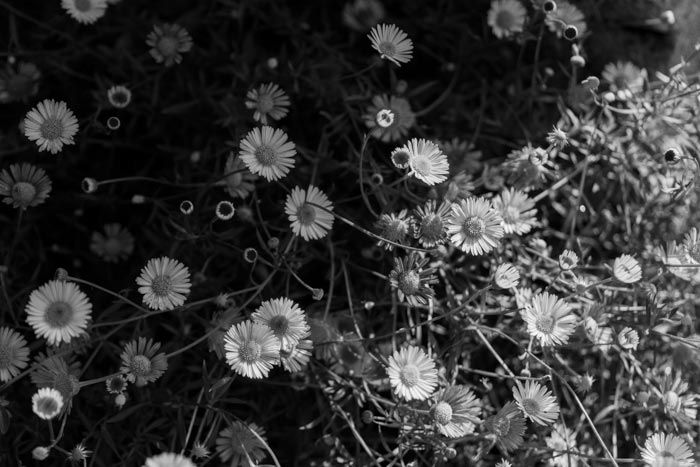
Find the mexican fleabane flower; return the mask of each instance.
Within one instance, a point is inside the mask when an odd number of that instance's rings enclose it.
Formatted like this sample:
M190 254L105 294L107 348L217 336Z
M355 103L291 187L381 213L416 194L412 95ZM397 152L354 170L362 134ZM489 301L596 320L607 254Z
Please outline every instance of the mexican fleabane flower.
M86 295L80 290L76 284L66 281L52 280L32 292L25 310L27 314L27 322L33 329L38 338L46 338L49 345L58 345L62 342L69 342L74 338L84 333L91 317L92 306Z
M524 441L525 425L525 418L515 402L507 402L495 415L487 418L484 424L488 431L494 436L499 447L506 451L512 451L518 449Z
M434 185L442 182L446 180L449 173L449 164L446 157L435 143L424 139L419 139L413 138L402 149L409 154L409 159L408 164L410 168L410 174L414 176L428 185Z
M613 266L613 276L619 281L625 283L635 283L642 279L642 271L639 262L631 256L626 254L624 254L615 259Z
M429 262L429 257L420 258L415 251L411 251L404 259L394 258L394 267L389 275L390 284L392 288L397 289L399 300L405 301L413 306L427 305L429 300L433 297L434 291L429 285L437 283L436 268L424 268Z
M149 308L157 310L171 310L178 306L183 305L190 291L190 274L188 268L178 261L167 257L150 259L136 280L139 287L139 291L143 296L143 301Z
M416 218L414 235L424 248L434 248L439 245L445 243L447 236L447 232L446 228L451 208L451 202L443 201L439 206L435 200L428 200L425 204L417 207L414 212Z
M549 390L542 386L539 382L529 380L523 385L519 380L513 388L513 396L517 405L526 417L536 424L543 425L552 425L558 416L560 409L556 399Z
M262 84L259 88L248 91L246 97L245 106L249 109L254 109L254 113L253 118L264 125L268 125L268 118L274 120L279 120L287 115L290 104L289 96L275 83Z
M306 241L324 238L332 228L334 220L333 214L328 211L333 211L333 205L324 192L314 186L310 186L305 190L297 186L291 192L287 197L285 205L285 212L288 216L293 231L295 235L301 235Z
M106 0L62 0L61 4L64 10L73 18L78 22L84 24L92 24L105 15L108 4Z
M383 24L374 26L368 36L374 49L379 53L381 58L389 60L398 66L404 63L408 63L412 57L413 43L408 37L406 33L394 25Z
M395 393L400 397L406 400L425 400L432 394L437 385L437 370L435 362L420 348L415 346L407 346L396 352L389 358L389 364L387 370L391 385Z
M150 47L149 52L157 63L163 63L166 67L181 63L183 58L181 54L190 51L193 45L192 38L186 29L176 24L167 24L154 25L153 31L148 34L146 44Z
M265 430L254 423L246 424L239 421L233 421L230 425L222 430L219 434L216 440L216 450L221 460L231 467L246 466L250 464L248 460L250 458L253 462L257 463L265 457L265 446L258 437L264 439L265 435ZM253 430L258 436L252 433Z
M527 18L527 11L519 0L492 0L490 9L487 14L487 23L492 29L494 35L500 39L506 38L523 31L524 25Z
M126 344L121 355L121 370L128 381L134 383L136 386L141 387L160 378L167 369L167 360L164 353L157 353L160 348L160 344L144 337L139 337L138 340L134 340Z
M22 369L26 368L29 360L29 349L27 346L27 342L24 337L12 329L7 327L0 327L0 381L6 382L18 375Z
M288 136L283 130L275 129L269 126L263 126L259 128L254 128L241 140L239 156L251 172L261 176L270 181L278 180L286 176L295 164L296 149L294 143L288 140Z
M196 465L188 458L180 454L174 453L167 452L152 456L146 459L142 467L196 467Z
M447 231L452 243L464 252L473 255L479 255L487 253L497 246L504 234L503 219L493 207L490 202L482 197L477 198L473 197L452 204L451 211L447 226Z
M570 306L563 300L552 294L545 292L534 296L530 304L520 311L522 318L527 324L527 328L530 335L538 340L543 347L561 345L567 343L570 336L575 330L577 318L571 311Z
M528 197L528 195L517 189L510 188L505 190L493 199L493 203L494 209L500 214L503 219L503 229L506 234L510 234L523 235L529 233L536 221L536 211L534 201Z
M647 438L645 445L640 452L643 460L648 467L691 467L696 465L693 459L693 453L685 440L680 437L673 434L661 433L655 433Z
M281 347L280 341L272 330L267 325L248 320L232 325L224 337L224 348L227 362L236 373L250 378L261 379L267 376L273 365L279 363L279 354Z
M29 207L36 206L45 202L49 195L52 189L52 185L51 181L44 170L28 163L10 165L9 171L3 170L0 174L0 197L3 197L3 202L17 208L24 210Z
M382 95L377 95L373 97L372 102L363 116L363 121L370 131L371 136L378 139L383 142L395 142L400 141L407 135L409 130L415 123L415 115L408 101L402 97ZM383 118L378 120L378 116L388 116L387 111L394 117L387 120Z
M46 99L41 102L33 109L28 112L24 120L24 133L26 137L37 144L40 152L47 150L53 154L56 154L61 151L64 145L70 145L74 144L73 137L78 133L78 121L71 110L67 108L66 102L58 102L51 99Z
M281 350L288 350L299 342L304 336L308 335L310 329L307 323L305 311L300 308L296 302L286 297L263 301L260 306L251 316L255 323L263 324L270 328L281 343Z
M91 236L90 250L104 261L114 263L127 259L133 253L134 245L134 238L130 231L117 223L104 224L102 232L98 231L93 232Z
M431 408L430 412L435 426L441 434L450 438L457 438L473 432L476 423L480 422L479 417L481 410L481 403L476 397L472 391L461 385L453 385L439 391L435 394L435 402Z
M64 398L58 390L51 388L41 388L32 396L32 408L34 413L39 417L45 420L50 420L56 417L61 411L64 405Z

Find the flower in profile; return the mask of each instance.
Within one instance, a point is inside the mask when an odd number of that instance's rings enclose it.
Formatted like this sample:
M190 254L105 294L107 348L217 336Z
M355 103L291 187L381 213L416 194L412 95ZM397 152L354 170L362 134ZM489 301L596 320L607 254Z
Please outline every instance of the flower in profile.
M93 232L91 237L90 250L104 261L114 263L127 259L133 253L134 245L134 238L128 229L124 228L118 223L112 223L104 225L103 230L104 234L98 231Z
M88 322L91 318L92 306L86 295L72 282L53 280L41 286L30 294L29 301L25 309L27 315L27 323L32 326L37 337L45 337L49 345L57 345L63 342L67 343L85 332Z
M684 235L683 244L678 249L683 251L687 256L688 262L692 264L700 264L700 234L697 228L694 227Z
M495 436L497 444L505 451L512 451L518 449L524 440L523 436L525 432L525 419L521 411L514 402L508 402L494 415L488 418L484 424L488 431Z
M408 63L412 57L413 43L408 37L406 33L394 25L383 24L374 26L368 36L374 49L379 53L381 58L389 60L398 66L404 63Z
M78 377L80 373L80 367L78 363L69 364L64 358L54 355L42 359L34 365L30 377L31 381L39 388L52 388L57 390L61 395L65 404L69 406L73 397L79 393L80 389Z
M415 251L411 251L404 259L394 258L395 265L389 275L389 279L391 287L397 289L397 293L400 300L405 301L412 306L428 305L429 300L433 297L434 292L430 285L438 282L435 273L436 269L432 268L422 269L429 261L428 257L421 258Z
M24 120L24 133L27 138L36 142L40 152L47 150L54 154L56 154L62 150L64 144L69 145L74 144L73 136L78 133L78 121L71 110L68 109L66 103L62 101L58 102L51 99L46 99L41 102L33 109L28 112Z
M22 369L26 368L28 364L29 354L29 349L27 346L27 342L22 335L7 327L0 327L0 381L6 382L18 375Z
M255 182L259 176L245 169L247 165L231 151L227 158L224 169L224 183L226 192L232 197L238 197L244 199L255 189Z
M51 181L43 169L27 163L9 165L9 171L3 170L0 174L0 196L4 197L3 202L17 208L24 210L28 207L42 204L48 198L52 188Z
M576 267L578 263L579 258L573 251L566 249L559 255L558 260L559 266L562 271L569 271Z
M404 147L400 147L395 149L391 154L391 159L394 166L399 169L404 169L408 168L410 163L411 155Z
M556 423L553 427L552 431L549 437L545 438L545 445L552 450L552 457L547 460L550 467L578 467L580 458L571 452L577 452L574 432L560 423Z
M126 87L122 85L111 86L107 91L107 95L109 103L114 107L120 109L127 107L130 103L132 98L132 92Z
M435 143L424 139L418 139L414 138L407 143L402 149L409 154L409 159L410 175L414 176L428 185L434 185L445 181L449 172L449 165L446 157Z
M138 291L143 295L143 303L147 304L153 310L171 310L184 304L191 287L189 269L178 261L167 257L160 258L152 258L142 270L140 276L135 280L139 287Z
M481 412L481 404L472 391L461 385L453 385L439 391L435 395L435 402L432 406L430 411L435 425L439 432L445 436L452 438L460 437L473 432L475 424L479 422L479 416Z
M19 62L16 70L9 62L4 69L0 69L0 103L6 103L16 101L25 101L30 97L36 94L38 91L41 74L39 70L35 64L26 62Z
M384 239L388 240L394 243L405 244L406 238L412 230L412 226L408 216L408 211L404 209L397 213L382 214L374 225L378 231L378 235L383 239L378 241L378 246L382 246L390 251L394 249L395 245L387 242Z
M370 135L385 143L401 141L408 133L408 130L415 124L415 115L412 110L408 101L401 97L382 95L377 95L372 98L372 103L368 108L363 117L365 124L370 130ZM388 126L380 125L377 121L377 116L379 112L384 110L388 110L394 115L394 119Z
M265 430L254 423L246 424L239 421L233 421L229 426L221 431L216 441L216 450L221 460L231 467L236 467L241 466L245 467L249 465L248 458L257 463L265 457L265 445L261 439L265 440Z
M328 198L326 194L312 184L306 191L297 186L291 192L287 197L285 205L285 211L291 224L292 230L296 236L301 235L306 241L324 238L332 228L334 220L333 214L329 211L333 211L333 205Z
M164 63L165 66L170 66L181 63L183 57L181 54L190 51L193 45L193 41L187 30L176 24L167 24L154 25L153 31L148 34L146 43L150 48L149 53L154 58L157 63Z
M144 465L141 467L196 467L196 465L188 458L180 454L166 452L147 458Z
M524 193L522 191L511 188L505 190L494 198L493 205L503 219L503 229L506 234L510 234L523 235L528 233L536 222L536 215L535 202Z
M501 263L496 269L494 276L494 282L500 289L509 289L517 286L521 275L512 263Z
M279 120L286 116L290 105L290 101L288 95L276 84L272 83L263 84L257 89L253 89L248 92L246 96L245 106L249 109L254 109L254 113L253 118L264 125L268 125L268 117L273 120Z
M342 18L345 25L358 32L363 32L368 30L380 22L385 17L385 9L379 0L349 0L343 9Z
M547 14L545 18L545 23L551 31L555 33L558 37L562 38L567 27L572 26L576 28L578 37L583 36L587 30L587 26L585 21L585 17L581 10L567 0L557 0L557 6L556 10Z
M570 306L563 300L554 295L545 292L535 295L532 299L531 304L520 311L522 318L527 324L528 331L531 336L539 340L540 344L544 347L565 344L575 329L577 317L571 313Z
M473 197L452 204L451 211L447 226L447 231L453 244L464 252L473 255L479 255L487 253L497 246L504 234L503 219L493 207L491 202L481 197L477 198Z
M61 411L64 405L64 399L60 392L52 388L41 388L32 396L32 408L34 413L39 417L45 420L50 420L56 417Z
M639 336L637 332L633 329L629 327L625 327L619 332L617 337L618 343L623 349L630 350L636 350L639 344Z
M164 353L157 353L160 348L160 343L155 343L151 338L139 337L138 340L133 340L126 344L121 355L121 370L128 381L134 383L137 387L141 387L160 378L167 369L167 360Z
M287 350L280 350L280 357L281 363L286 372L293 373L301 371L308 365L313 347L313 343L311 339L301 338L298 343ZM303 337L308 337L310 333L308 333Z
M392 388L396 394L406 400L425 400L432 394L437 385L437 370L435 362L419 347L409 345L394 353L389 359L389 364L387 371Z
M414 236L418 239L419 243L425 248L434 248L441 244L445 243L447 236L446 226L451 208L451 203L444 201L438 207L436 200L428 200L425 204L416 208L415 213L416 219Z
M697 419L699 395L689 391L689 384L682 379L680 372L676 373L675 378L672 375L672 371L667 371L664 375L660 388L661 398L664 410L672 417L686 424L691 424Z
M278 363L281 344L273 331L267 325L247 320L232 326L224 337L224 346L227 362L237 374L251 378L260 379L266 377L273 365Z
M279 339L282 351L287 351L309 333L310 329L307 323L305 312L292 300L286 297L263 301L260 306L251 316L254 322L266 325L274 334Z
M288 174L290 170L295 164L295 158L296 152L294 143L288 140L288 136L284 131L267 126L259 128L253 128L240 143L240 158L252 173L260 175L269 181L279 180Z
M62 0L61 4L64 10L73 18L81 24L92 24L105 15L108 4L107 4L106 0Z
M542 425L551 425L555 421L559 414L560 409L556 399L549 390L542 386L539 382L529 380L523 385L519 380L513 388L513 395L517 405L526 417L535 423Z
M648 467L690 467L695 466L692 451L684 439L673 434L659 433L655 433L647 438L645 445L640 451L643 460Z
M615 63L608 63L601 72L601 76L609 85L610 91L616 92L622 90L641 91L647 78L647 73L645 69L641 69L629 62L619 61Z
M77 463L83 463L92 453L92 451L86 448L83 442L81 442L74 447L69 453L67 457L71 461Z
M107 379L105 383L108 393L114 394L118 394L122 393L126 390L128 383L126 379L122 375L118 375L111 378Z
M624 254L615 259L613 266L613 276L619 281L625 283L634 283L641 280L642 274L641 267L638 261L631 256L626 254Z
M506 38L523 31L524 25L527 18L527 11L519 0L492 0L490 9L487 14L487 23L492 29L494 35L500 39Z

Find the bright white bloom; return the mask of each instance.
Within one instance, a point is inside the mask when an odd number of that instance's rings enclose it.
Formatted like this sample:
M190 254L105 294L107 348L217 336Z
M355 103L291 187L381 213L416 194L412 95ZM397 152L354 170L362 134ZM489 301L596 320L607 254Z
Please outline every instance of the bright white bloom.
M494 274L494 281L496 285L500 288L505 289L509 289L518 285L520 277L520 273L517 270L512 263L504 263L498 266Z
M46 338L49 345L58 345L62 342L69 342L74 338L84 333L91 316L92 306L86 295L73 283L65 281L53 280L41 286L32 292L25 310L27 314L27 323L32 326L38 338Z
M332 229L334 219L333 214L328 211L333 211L333 206L324 192L313 186L309 186L308 190L304 190L297 186L292 191L287 197L285 207L285 212L288 216L293 231L295 235L300 235L306 240L319 239L325 237L330 229Z
M614 261L613 268L613 274L616 279L624 283L634 283L641 280L642 274L641 267L638 261L631 256L626 254L623 254Z
M45 387L40 389L32 396L32 408L34 413L39 417L45 420L50 420L56 417L61 411L64 405L64 399L60 392L53 388Z
M502 217L494 210L490 202L482 197L477 198L472 197L465 200L463 199L451 206L452 210L447 225L447 231L453 244L468 254L477 255L487 253L497 246L504 233Z
M410 173L428 185L434 185L442 182L446 180L449 173L449 164L446 155L443 154L437 144L427 140L413 138L401 149L410 155L408 163L411 170Z
M432 394L437 385L437 370L435 362L420 348L415 346L409 346L393 353L389 360L389 365L387 369L391 385L397 395L407 400L425 400Z
M71 110L68 109L65 102L57 102L50 99L46 99L37 105L35 109L30 110L27 114L24 120L24 130L25 136L39 146L39 151L43 151L47 150L54 154L60 152L64 145L70 145L74 144L73 136L78 132L78 121Z
M513 395L516 403L526 417L535 423L542 425L551 425L557 419L560 410L556 399L549 390L542 386L539 382L529 380L523 385L519 380L513 388Z
M505 190L493 199L493 203L494 209L500 214L503 219L503 226L505 234L510 234L523 235L529 233L536 221L536 214L535 203L522 191L511 188Z
M389 25L384 24L374 26L368 36L374 49L379 52L382 59L387 59L399 66L403 63L407 63L411 60L413 47L412 41L408 37L403 31L394 25Z
M522 318L527 324L528 331L531 336L538 339L542 346L552 346L564 344L568 341L570 335L574 332L577 318L571 311L568 304L554 295L545 292L535 295L532 299L531 305L525 307L525 309L520 311Z
M152 258L141 271L141 275L135 280L139 287L139 291L143 296L143 303L147 304L151 309L160 310L170 310L178 306L183 305L190 291L190 274L188 268L178 261L167 257Z
M263 301L260 306L251 316L254 322L266 325L272 330L275 335L280 341L282 351L288 351L294 346L306 335L311 331L307 323L305 312L292 300L285 297L280 298Z
M0 327L0 381L6 382L18 375L22 369L27 368L29 357L29 349L27 346L27 342L24 337L12 329L7 327Z
M641 449L641 457L648 467L692 467L696 465L693 459L693 453L686 442L681 438L673 434L659 433L655 433L646 440L644 448Z
M180 454L172 453L162 453L157 455L147 458L144 465L141 467L196 467L196 465L188 458Z
M266 377L273 365L279 362L280 341L269 327L263 324L247 320L231 327L224 337L224 346L227 362L236 373L246 377L260 379Z
M263 126L250 131L240 143L240 158L252 173L260 175L269 181L277 180L286 176L294 165L296 152L294 143L288 141L287 135L284 131L267 126Z
M73 18L80 23L85 24L91 24L95 22L100 18L105 15L108 4L106 0L62 0L61 4L64 10Z

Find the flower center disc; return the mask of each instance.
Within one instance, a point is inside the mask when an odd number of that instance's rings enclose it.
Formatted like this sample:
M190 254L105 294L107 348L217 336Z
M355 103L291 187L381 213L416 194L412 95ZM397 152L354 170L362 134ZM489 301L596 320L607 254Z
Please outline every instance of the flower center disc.
M138 376L145 376L150 373L152 368L152 364L150 359L143 355L138 355L132 358L131 365L130 365L132 373Z
M394 44L392 42L386 41L387 42L382 42L379 46L380 51L382 55L387 55L385 56L393 57L394 56L396 52L396 48Z
M26 182L16 182L12 187L12 195L13 199L21 205L25 207L31 203L35 197L37 191L34 185L30 183Z
M14 359L14 353L10 346L5 345L0 347L0 369L8 369L12 363Z
M71 320L73 316L73 308L67 303L59 301L50 304L46 311L45 320L51 327L58 328L66 326Z
M447 403L443 401L437 404L434 410L434 419L439 423L443 425L447 424L451 421L453 412L452 407Z
M74 3L75 8L79 11L84 13L85 12L89 12L92 6L91 0L75 0Z
M271 112L274 108L274 103L272 97L268 94L262 94L258 96L257 108L260 113L265 114Z
M277 335L281 335L286 333L289 327L289 321L286 317L279 315L273 317L269 320L268 325L273 332Z
M430 171L431 166L430 161L426 158L418 158L414 160L414 170L418 173L425 176L431 174L431 169Z
M172 282L170 277L166 275L167 276L158 276L152 281L151 288L154 294L160 297L166 296L170 293L172 286Z
M483 234L485 230L485 225L484 221L479 218L474 216L468 218L464 221L463 228L463 232L466 237L473 240L479 239Z
M37 404L38 411L47 415L54 414L58 409L58 404L56 400L48 397L44 397L39 400Z
M53 117L48 117L40 126L39 130L43 138L49 140L53 140L57 139L61 136L63 131L63 127L60 121Z
M261 164L265 166L270 166L274 164L277 160L277 155L273 149L266 145L262 145L256 149L255 154L256 157Z
M555 322L552 316L548 315L543 315L538 317L535 321L535 326L537 330L545 334L551 334L553 330Z
M301 224L308 225L312 224L316 218L316 211L314 207L308 203L304 203L298 210L297 215Z
M399 376L402 383L409 388L414 386L418 383L419 379L419 372L418 368L414 365L409 364L404 367L400 372Z
M241 346L239 353L240 357L243 361L247 363L251 363L257 361L261 354L261 347L258 343L254 342L247 342Z
M166 36L159 39L157 46L158 50L165 56L172 56L176 51L177 45L177 41L174 37Z
M497 420L493 423L493 430L495 434L499 437L504 437L510 432L511 423L509 419L504 417Z
M420 279L418 274L414 271L404 271L399 274L397 278L398 288L406 295L413 295L419 290L420 284Z
M532 399L524 399L522 402L523 411L529 415L534 415L539 414L541 410L540 405L536 400Z
M497 14L495 22L497 26L501 28L506 30L510 30L514 26L515 22L515 17L510 11L506 10L502 10Z
M421 229L421 235L428 240L436 241L440 239L441 236L444 231L444 227L441 217L435 214L426 216L422 219L420 227Z

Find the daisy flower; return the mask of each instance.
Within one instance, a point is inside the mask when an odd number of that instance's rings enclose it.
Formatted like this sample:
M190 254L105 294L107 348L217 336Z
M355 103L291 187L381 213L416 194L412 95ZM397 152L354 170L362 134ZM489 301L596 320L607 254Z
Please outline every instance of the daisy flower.
M241 142L239 156L252 173L260 175L269 181L279 180L288 174L290 170L295 164L295 158L296 152L294 143L288 140L288 136L284 131L267 126L252 129Z
M435 362L420 348L415 346L407 346L398 351L395 351L389 359L389 364L387 370L391 385L397 395L407 400L425 400L432 394L437 385L437 370Z
M245 466L249 466L248 458L257 463L265 457L265 445L259 438L265 439L265 430L254 423L246 424L239 421L233 421L230 426L224 429L220 432L216 441L216 450L221 460L231 467Z
M6 382L18 375L22 369L26 368L28 363L29 351L27 346L27 342L22 335L7 327L0 327L0 381Z
M196 465L188 458L180 454L174 453L162 453L146 459L142 467L196 467Z
M92 233L90 246L90 250L104 261L114 263L127 259L132 254L134 247L134 237L128 230L117 223L105 224L103 228L104 233L96 231Z
M65 404L70 405L72 398L80 391L79 381L80 367L79 363L72 363L70 366L64 358L56 356L53 356L41 359L39 363L34 365L30 377L31 381L39 388L52 388L57 390L62 396Z
M475 424L479 422L478 418L481 412L481 404L472 391L462 385L446 386L446 388L436 393L435 398L435 402L431 408L430 412L436 427L441 434L450 438L458 438L474 431Z
M542 148L528 145L520 149L512 151L508 154L507 159L500 167L501 172L507 176L508 183L517 189L525 191L530 191L541 186L547 178L553 178L553 174L552 165L549 161L549 156L547 151Z
M682 246L679 249L683 250L689 258L689 262L692 263L700 264L700 234L697 228L693 227L690 231L685 234Z
M602 79L608 83L610 91L616 92L616 91L628 89L631 91L641 91L647 78L647 73L645 69L641 69L630 62L625 62L619 61L615 63L608 63L604 68L601 74Z
M500 39L506 38L523 31L524 25L527 18L527 12L519 0L492 0L490 9L487 14L487 23L492 29L494 35Z
M279 120L287 115L290 104L289 98L283 90L276 84L271 83L261 85L258 89L250 90L246 96L245 106L249 109L255 109L253 118L264 125L268 125L268 117L273 120Z
M61 4L64 10L73 18L81 24L92 24L105 15L107 7L108 6L106 0L62 0Z
M664 374L664 378L659 391L663 394L662 399L665 410L673 417L687 424L692 424L696 419L698 411L698 401L700 397L696 394L689 391L689 386L688 382L682 380L680 373L676 374L675 378L672 377L670 372Z
M394 25L389 25L383 24L373 27L368 37L370 39L372 46L380 55L381 59L388 59L398 66L404 63L408 63L412 57L413 43L403 31Z
M410 160L411 156L409 152L408 153L404 146L396 149L391 153L391 159L394 166L399 169L405 169L409 167Z
M66 103L62 101L58 102L50 99L46 99L41 102L33 109L28 112L24 120L24 133L27 138L36 142L40 152L47 150L54 154L56 154L62 150L64 144L69 145L74 144L73 136L78 132L78 121L71 110L68 109Z
M473 197L453 204L447 227L447 231L453 244L464 252L473 255L479 255L487 253L497 246L504 234L503 219L493 207L490 202L482 197L477 198Z
M423 205L416 208L415 213L416 219L414 236L418 239L419 243L425 248L434 248L446 241L447 235L446 227L451 209L451 203L443 201L438 208L436 200L429 200Z
M513 388L513 395L517 405L526 417L535 423L542 425L551 425L557 418L559 414L559 406L555 398L548 389L544 388L539 382L529 380L523 385L519 380Z
M434 185L445 181L449 172L449 165L446 157L435 143L424 139L418 139L414 138L407 143L402 149L410 155L409 159L410 175L414 176L428 185Z
M613 276L619 281L625 283L634 283L641 280L642 274L641 267L638 261L631 256L626 254L624 254L614 260L613 269Z
M579 259L577 255L573 251L566 249L559 255L558 260L559 266L562 271L569 271L576 267L578 263Z
M640 452L643 460L648 467L689 467L696 466L693 457L693 453L684 439L673 434L660 433L656 433L647 438L645 445Z
M404 98L384 95L375 95L372 100L372 104L368 107L367 111L363 116L364 123L370 130L370 135L385 143L401 141L408 133L408 131L415 123L415 116L408 101ZM394 115L393 121L388 125L378 123L377 119L378 113L388 111Z
M56 417L61 411L64 405L64 399L60 392L52 388L41 388L32 396L32 409L35 414L42 419L46 420L50 420Z
M215 210L215 214L218 219L223 221L227 221L233 218L235 211L235 207L230 201L224 200L217 203Z
M130 103L132 98L132 94L130 90L126 87L122 85L116 85L118 86L113 86L107 91L107 95L109 103L114 107L120 109L127 107Z
M167 369L167 360L164 353L157 353L162 345L144 337L139 337L138 340L133 340L126 344L121 355L121 370L126 377L127 381L134 383L137 387L141 387L160 378Z
M503 229L506 234L510 234L523 235L529 233L536 220L536 215L535 202L524 193L522 191L511 188L505 190L493 199L493 205L503 219Z
M266 377L273 365L277 364L281 347L280 341L272 330L266 325L248 320L231 326L224 338L224 346L227 362L237 374L251 378L260 379Z
M305 312L292 300L285 297L263 301L260 306L251 316L255 323L266 325L274 334L279 339L282 351L287 351L309 333L310 329L307 323Z
M308 365L313 347L313 341L309 339L301 338L297 344L291 347L288 351L282 350L280 352L280 359L283 367L288 373L293 373L301 371ZM308 332L305 336L309 336Z
M378 235L384 239L400 244L406 244L406 238L411 232L411 222L408 216L408 211L404 209L397 213L381 214L374 227L379 230ZM390 251L394 249L394 245L383 240L379 240L377 245L385 248Z
M383 6L379 0L351 0L344 6L342 17L344 24L350 28L358 32L364 32L379 23L385 17L385 11Z
M545 292L535 295L532 299L531 304L527 306L520 312L523 319L527 324L528 331L531 336L538 339L540 343L543 347L565 344L568 340L570 335L574 332L577 318L571 311L568 304L554 295Z
M224 178L223 182L226 192L232 197L238 197L244 199L255 189L255 182L259 176L245 169L247 165L231 151L227 158L224 169Z
M494 415L488 418L484 424L488 431L494 435L499 446L505 451L512 451L518 449L524 440L523 436L525 432L525 419L521 411L514 402L508 402Z
M520 274L517 270L512 263L503 263L498 266L494 274L494 281L497 286L502 289L509 289L517 286L520 278Z
M146 43L150 48L149 53L154 58L157 63L164 63L165 66L170 66L181 63L182 59L182 54L191 50L193 43L192 39L187 30L176 24L164 24L160 25L154 25L153 31L148 34Z
M394 267L389 275L389 279L391 287L397 290L399 300L405 301L412 306L428 305L429 300L433 297L434 292L430 285L438 282L437 278L434 273L437 269L433 268L422 269L431 260L427 257L421 258L415 251L411 251L404 259L394 258Z
M577 452L574 432L567 427L559 423L556 423L549 437L545 438L545 445L552 450L552 457L547 460L550 467L578 467L579 463L579 457L570 452Z
M557 0L557 6L556 10L547 14L545 18L545 22L549 29L559 37L563 37L565 31L568 26L572 26L576 28L579 38L586 33L587 27L584 15L578 7L566 0Z
M4 69L0 69L0 103L6 103L14 101L25 101L30 97L36 94L38 91L41 73L35 64L24 62L19 62L16 70L9 62Z
M105 383L108 393L114 394L118 394L122 393L126 390L128 383L126 379L122 375L117 375L117 376L107 379Z
M291 192L287 197L285 205L285 211L291 224L291 228L295 235L301 235L306 241L320 239L326 236L333 225L334 219L333 215L329 211L333 211L333 206L326 194L316 187L311 185L306 191L297 186Z
M636 350L639 344L639 336L636 330L629 327L624 327L618 334L617 339L618 343L623 349L630 350Z
M49 196L52 189L52 185L51 181L44 170L28 163L10 165L9 172L4 169L0 175L0 196L4 197L3 202L17 208L24 210L28 207L38 205L44 203Z
M38 338L46 338L49 345L57 345L63 342L67 343L85 332L88 322L91 318L92 306L86 295L74 283L63 281L53 280L41 286L32 292L25 310L27 314L27 323L32 326Z
M183 305L190 291L190 274L188 268L178 261L167 257L151 258L135 282L139 285L138 291L143 295L143 303L147 304L151 309L160 310L171 310L179 306Z

